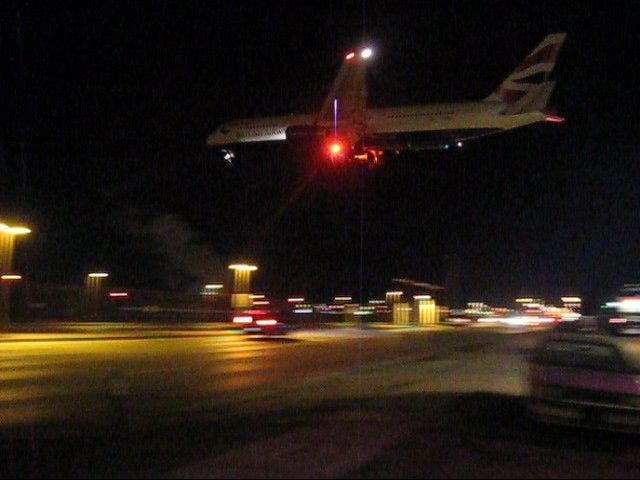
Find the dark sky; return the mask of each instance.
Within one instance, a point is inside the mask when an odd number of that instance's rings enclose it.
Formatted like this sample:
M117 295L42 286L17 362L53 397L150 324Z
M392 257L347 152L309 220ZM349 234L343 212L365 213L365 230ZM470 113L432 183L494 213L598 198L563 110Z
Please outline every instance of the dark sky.
M2 154L0 158L1 215L31 223L35 233L22 244L16 262L37 281L78 283L89 268L107 268L121 285L179 289L199 280L229 279L225 265L243 256L260 264L255 285L273 295L304 293L320 301L336 293L358 294L361 198L356 172L330 171L306 181L300 158L281 145L246 148L237 168L225 168L205 146L206 135L228 119L293 112L311 112L318 108L339 66L342 53L365 34L378 51L368 79L371 106L480 99L488 94L548 32L569 33L555 72L558 84L551 103L568 121L562 125L539 125L465 146L457 154L423 153L401 157L366 175L364 200L364 280L366 296L381 295L395 276L440 283L458 277L460 298L506 304L517 294L538 294L553 300L567 292L596 299L625 282L640 282L640 204L638 59L640 3L616 1L597 5L586 2L414 2L393 1L259 2L223 2L16 2L5 5L1 21Z

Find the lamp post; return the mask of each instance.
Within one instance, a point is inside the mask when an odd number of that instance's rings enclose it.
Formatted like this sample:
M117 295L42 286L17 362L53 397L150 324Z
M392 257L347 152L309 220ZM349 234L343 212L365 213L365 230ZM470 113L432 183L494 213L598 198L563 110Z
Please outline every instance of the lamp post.
M1 284L0 293L0 323L3 325L10 321L10 308L11 286L14 282L22 280L22 276L13 274L12 273L13 256L15 247L15 240L16 236L23 236L32 232L29 228L22 226L10 226L4 223L0 223L0 280Z
M102 296L103 286L104 280L110 275L105 272L92 272L87 275L85 281L85 291L88 308L88 313L90 318L96 318L99 312Z
M250 289L251 273L257 270L257 266L248 264L240 263L242 264L231 264L228 268L234 271L234 284L231 302L231 307L237 309L249 307L251 304L251 300L249 295Z

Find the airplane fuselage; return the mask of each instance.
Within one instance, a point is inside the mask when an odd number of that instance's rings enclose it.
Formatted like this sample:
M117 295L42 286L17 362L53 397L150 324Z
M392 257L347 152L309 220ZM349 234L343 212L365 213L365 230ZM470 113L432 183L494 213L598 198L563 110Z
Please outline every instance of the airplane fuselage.
M434 145L445 146L451 142L472 138L545 120L545 114L537 111L514 115L504 115L500 112L506 107L500 102L477 101L468 102L417 105L366 110L366 131L363 139L365 143L374 142L381 148L419 149L433 147ZM291 114L291 115L235 120L222 125L206 139L209 146L222 146L243 143L277 141L285 141L287 128L293 126L311 126L316 125L332 129L334 124L317 124L317 114ZM337 129L342 126L338 122ZM440 140L434 142L440 136Z

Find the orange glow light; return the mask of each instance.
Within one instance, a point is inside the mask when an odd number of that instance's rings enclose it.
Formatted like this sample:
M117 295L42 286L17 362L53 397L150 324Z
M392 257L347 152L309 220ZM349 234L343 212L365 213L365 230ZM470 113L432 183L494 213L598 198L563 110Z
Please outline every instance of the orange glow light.
M339 142L335 142L330 145L330 150L331 154L336 155L340 154L342 151L342 146Z

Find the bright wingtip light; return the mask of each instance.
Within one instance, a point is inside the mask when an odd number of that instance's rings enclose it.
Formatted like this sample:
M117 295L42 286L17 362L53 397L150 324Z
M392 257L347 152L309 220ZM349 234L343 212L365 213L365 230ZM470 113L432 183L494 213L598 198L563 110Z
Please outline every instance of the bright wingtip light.
M373 52L373 51L371 48L367 47L362 50L360 56L361 54L361 58L366 59L370 58L372 56Z

